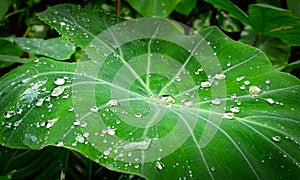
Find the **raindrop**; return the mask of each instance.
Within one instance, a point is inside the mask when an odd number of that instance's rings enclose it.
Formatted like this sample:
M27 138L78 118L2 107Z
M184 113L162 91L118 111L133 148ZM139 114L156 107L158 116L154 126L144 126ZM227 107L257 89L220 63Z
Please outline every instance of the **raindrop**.
M214 99L210 102L214 105L220 105L221 103L222 102L218 99Z
M55 88L54 88L51 93L51 96L57 97L63 93L67 86L59 86Z
M269 104L274 104L275 102L272 98L269 98L265 99Z
M107 103L106 105L111 107L114 106L118 106L119 105L118 100L113 98L114 99L110 99Z
M247 80L245 81L244 82L245 85L249 85L250 83L251 82Z
M60 142L56 144L57 147L61 147L65 145L64 144L63 142Z
M63 85L65 83L65 79L63 78L56 78L56 80L54 82L55 85Z
M268 79L266 80L265 81L266 84L270 84L270 80Z
M245 90L246 88L246 86L245 85L241 85L240 88L241 90Z
M184 106L189 107L193 106L194 104L194 102L189 100L190 101L184 101L183 104Z
M85 139L84 138L82 135L78 135L75 140L79 142L79 143L83 143Z
M272 139L274 142L280 142L281 141L281 137L279 136L273 136Z
M162 162L158 161L156 163L156 167L158 170L162 170L164 168L164 164Z
M16 127L17 126L19 126L19 125L22 121L23 120L18 120L20 121L16 121L13 125Z
M176 101L175 100L172 96L167 95L163 95L161 96L160 97L160 102L161 102L165 103L167 107L172 107L173 103L174 105Z
M261 91L261 89L257 86L250 86L249 89L249 93L254 96L257 96Z
M222 73L217 74L215 75L215 79L219 80L223 80L226 79L226 75Z
M236 81L240 82L241 81L246 77L244 76L239 76L241 77L237 77L236 80Z
M240 112L240 111L239 107L231 107L230 110L231 112L236 113Z
M107 134L111 136L114 136L116 132L115 133L115 129L110 128L109 127L106 131Z
M99 110L100 109L96 106L92 106L90 109L91 112L98 112Z
M82 135L86 138L89 137L89 133L87 132L86 132Z
M136 118L141 118L142 116L142 114L140 113L138 113L136 114L135 115Z
M53 118L55 119L48 120L47 123L46 128L50 128L57 122L58 118Z
M228 113L224 113L223 118L231 120L234 119L234 114L231 112L226 112Z
M214 171L216 170L215 167L211 167L211 169L210 167L211 171L215 172Z
M69 111L71 112L74 111L74 107L70 106L68 110Z
M202 88L206 88L211 87L211 82L205 81L203 83L202 81L200 85Z
M41 98L37 100L36 105L37 106L42 106L43 103L45 98Z
M60 22L61 27L62 26L65 26L66 24L66 23L62 21L63 22Z
M108 156L110 154L110 150L106 150L102 153L106 156Z

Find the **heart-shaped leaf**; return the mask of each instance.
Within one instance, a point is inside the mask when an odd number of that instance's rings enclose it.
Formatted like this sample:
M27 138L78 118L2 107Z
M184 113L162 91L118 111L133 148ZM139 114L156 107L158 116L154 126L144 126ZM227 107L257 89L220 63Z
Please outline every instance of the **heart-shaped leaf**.
M149 179L222 178L245 178L249 179L260 178L292 178L299 174L299 131L300 103L299 80L288 74L275 71L266 57L261 51L230 39L213 26L197 34L182 34L182 27L175 22L164 19L152 18L144 18L123 22L107 15L86 10L73 5L58 5L38 15L41 19L83 48L85 53L81 63L62 63L43 58L19 67L1 79L0 87L1 117L0 140L2 145L10 147L39 149L51 145L61 146L78 151L98 163L112 170L136 174ZM184 26L185 32L191 32Z

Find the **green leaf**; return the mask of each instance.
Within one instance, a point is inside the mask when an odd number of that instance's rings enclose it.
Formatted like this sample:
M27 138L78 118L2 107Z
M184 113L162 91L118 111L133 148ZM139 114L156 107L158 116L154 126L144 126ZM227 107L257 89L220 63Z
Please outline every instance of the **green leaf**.
M286 72L290 72L294 70L298 70L299 72L300 68L300 60L296 61L292 63L286 65L281 71Z
M33 177L36 179L44 179L42 178L50 179L48 178L55 179L60 179L61 175L64 175L67 161L68 157L68 150L60 148L48 147L40 151L32 150L20 150L12 149L4 147L0 147L0 157L2 162L0 166L0 177L8 179L32 179Z
M287 5L289 10L291 10L294 15L298 17L300 17L300 13L299 8L300 10L300 4L298 0L287 0Z
M70 41L63 37L58 37L60 38L54 38L46 40L35 38L8 38L11 42L16 42L20 48L27 52L32 54L36 54L45 56L58 60L65 60L69 58L75 52L75 48L74 44L70 42Z
M216 17L217 20L220 27L224 30L228 32L239 32L241 31L239 23L239 21L232 18L225 12L223 11L218 11Z
M159 0L161 1L151 0L144 1L138 0L128 0L128 3L138 12L143 16L147 17L151 16L158 17L166 17L174 10L176 6L181 0Z
M4 17L4 16L8 10L12 2L11 0L0 0L0 5L1 3L0 10L0 22Z
M175 9L175 11L179 12L180 13L185 15L189 15L195 7L197 3L197 0L181 0L177 5Z
M235 18L243 23L244 25L249 24L248 15L238 7L234 4L228 0L221 0L223 1L217 0L205 0L205 1L210 3L214 5L215 7L220 8L224 10L228 11L229 14L234 18Z
M80 8L73 5L59 5L39 14L39 17L66 37L70 37L77 45L83 47L85 55L80 63L69 63L59 62L44 58L26 64L12 71L0 79L0 141L2 145L15 148L24 148L39 149L51 145L60 146L74 150L112 170L139 175L149 179L175 179L192 177L196 179L234 179L293 178L299 176L299 145L300 135L299 128L300 106L299 80L291 75L276 71L262 52L254 48L232 40L215 27L208 28L200 32L202 36L198 34L185 35L174 26L175 22L156 18L145 18L121 22L114 17ZM67 24L76 30L66 29Z
M0 41L0 54L12 55L16 56L20 56L22 55L24 51L21 49L20 48L17 44L9 41L10 40L4 39L1 38Z
M260 34L255 31L249 26L245 26L245 29L242 31L240 41L258 48L264 52L268 57L272 63L274 67L278 69L282 68L287 65L291 52L290 47L281 41L280 39L266 36Z
M254 4L249 6L249 16L250 24L256 31L268 36L279 38L288 45L293 46L300 46L300 41L298 37L300 36L300 18L295 17L290 11L275 7L269 5L259 4Z

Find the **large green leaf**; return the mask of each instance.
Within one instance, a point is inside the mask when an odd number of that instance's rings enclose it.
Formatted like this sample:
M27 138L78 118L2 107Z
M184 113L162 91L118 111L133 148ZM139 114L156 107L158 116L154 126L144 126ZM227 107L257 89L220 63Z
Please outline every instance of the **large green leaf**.
M142 15L145 16L165 17L166 17L174 10L176 6L181 0L159 0L161 1L153 0L128 0L128 3L137 11Z
M185 15L189 15L191 12L195 7L197 3L197 0L181 0L177 5L175 9L175 11L179 12L180 13Z
M58 5L38 15L40 18L66 37L70 38L78 45L84 48L85 54L81 63L64 63L42 58L19 67L2 78L0 84L1 122L0 130L1 144L9 147L39 149L51 145L62 146L79 152L96 162L112 170L140 175L149 179L182 179L245 178L249 179L266 178L275 179L296 177L300 175L299 164L299 150L300 84L298 79L288 74L275 71L266 57L261 51L230 39L213 26L201 32L201 34L185 35L172 22L162 19L150 18L140 19L123 22L104 14L90 11L71 5ZM67 25L75 30L66 29Z

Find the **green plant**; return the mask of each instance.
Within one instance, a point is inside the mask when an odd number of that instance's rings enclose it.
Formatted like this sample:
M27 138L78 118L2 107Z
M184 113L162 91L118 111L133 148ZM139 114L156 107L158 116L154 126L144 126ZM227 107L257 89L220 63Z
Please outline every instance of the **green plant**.
M2 149L1 157L9 162L2 166L1 176L18 179L24 177L64 177L68 165L67 161L73 154L68 149L75 151L111 170L138 175L150 179L219 178L247 178L251 179L266 178L275 179L296 177L299 173L299 131L300 103L299 81L296 77L275 70L264 53L256 48L232 40L215 27L210 27L195 33L187 27L176 22L158 18L145 18L126 21L104 13L88 10L75 5L58 5L38 14L39 18L57 31L62 37L43 41L34 39L4 39L5 43L18 47L18 53L26 51L30 54L39 54L35 59L17 68L3 76L0 81L1 124L0 129L1 145L10 148L43 150L37 151ZM34 163L44 162L38 172L23 175L26 169L22 171L16 170L35 158ZM75 50L75 45L82 50L79 57L73 58L78 62L62 62L57 60L68 59ZM41 41L49 51L45 52L43 46L30 46L37 41ZM90 167L94 166L93 162L83 160L82 163ZM11 166L15 159L21 161L19 167ZM68 54L56 53L62 57L54 56L57 48ZM87 175L90 180L94 172L88 172ZM132 178L121 174L120 179ZM46 167L52 159L52 166ZM26 168L35 167L35 163ZM113 174L109 178L117 178ZM24 154L30 157L24 158Z

